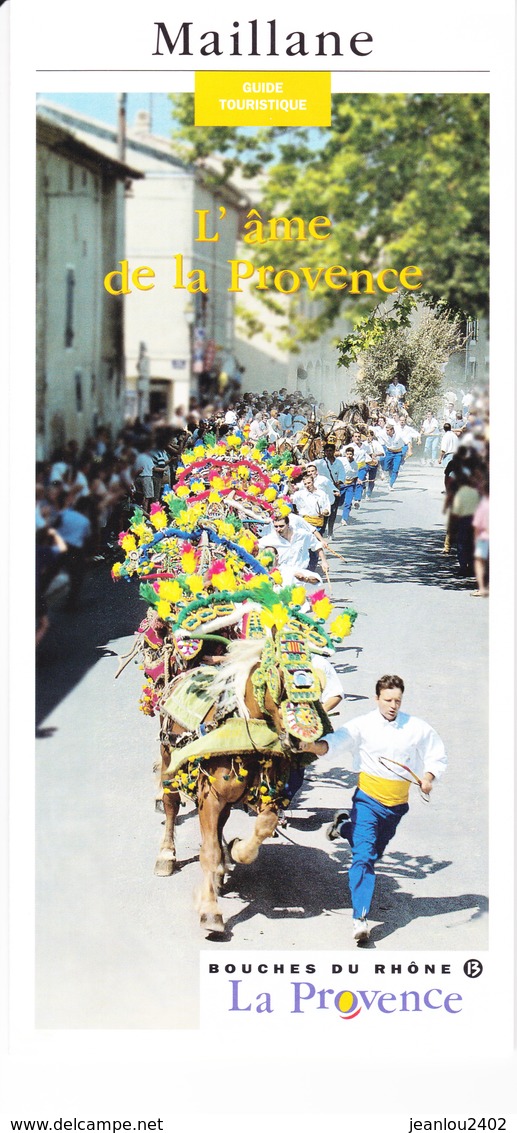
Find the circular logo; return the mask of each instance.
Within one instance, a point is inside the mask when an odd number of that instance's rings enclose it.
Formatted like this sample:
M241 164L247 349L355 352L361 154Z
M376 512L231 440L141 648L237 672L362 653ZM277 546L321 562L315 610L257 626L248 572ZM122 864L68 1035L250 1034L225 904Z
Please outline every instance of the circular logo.
M475 959L468 959L463 966L463 970L466 976L470 978L476 978L480 976L483 970L483 966L479 960Z
M357 996L352 992L347 990L342 992L336 997L335 1004L340 1014L342 1019L351 1019L356 1017L360 1013L361 1009L358 1005Z

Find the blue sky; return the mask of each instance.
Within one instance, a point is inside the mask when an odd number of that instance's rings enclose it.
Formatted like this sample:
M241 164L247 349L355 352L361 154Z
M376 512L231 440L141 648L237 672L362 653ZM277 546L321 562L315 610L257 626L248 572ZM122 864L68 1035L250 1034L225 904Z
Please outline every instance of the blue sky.
M47 99L64 107L92 117L113 126L117 123L118 94L111 93L92 92L88 93L68 92L40 92L39 97ZM127 123L132 126L137 111L142 109L150 111L152 116L152 132L161 136L169 137L172 129L171 105L166 93L157 92L144 92L140 93L128 92L127 97Z

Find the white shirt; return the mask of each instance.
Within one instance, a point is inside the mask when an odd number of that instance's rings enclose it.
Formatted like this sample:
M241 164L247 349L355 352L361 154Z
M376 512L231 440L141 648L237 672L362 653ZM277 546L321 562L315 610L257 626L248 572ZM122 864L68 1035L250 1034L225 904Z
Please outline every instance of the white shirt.
M344 694L340 678L330 660L322 654L317 654L311 653L311 662L316 670L320 670L323 674L325 678L325 684L321 696L322 703L337 696L343 699Z
M290 514L289 525L292 529L293 533L291 540L287 540L280 536L273 526L259 539L259 547L274 547L277 551L279 568L282 573L283 566L289 566L301 568L306 568L309 561L309 551L314 550L318 551L321 547L321 543L306 522L298 516Z
M307 516L316 517L328 514L329 506L329 499L326 493L320 488L315 488L311 493L306 487L302 487L292 495L292 502L300 516L309 515Z
M250 424L249 439L255 441L259 439L266 433L266 426L263 420L254 419Z
M406 444L409 443L412 438L416 438L420 435L418 431L408 424L405 424L400 430L402 438Z
M359 469L355 460L349 461L347 457L343 457L342 461L345 473L345 483L348 484L353 482L357 477Z
M422 435L427 436L437 435L439 429L438 420L434 417L429 418L425 418L422 424L420 431Z
M405 444L401 433L397 428L391 436L384 429L378 434L378 438L383 445L390 451L400 452Z
M456 434L451 429L450 431L444 432L442 436L441 447L441 454L447 455L456 453L459 446L459 440Z
M320 475L329 478L335 488L345 481L345 472L342 460L338 457L331 461L324 457L314 461L316 467Z
M325 494L329 507L332 507L335 501L335 487L333 482L327 475L318 473L315 477L314 482L316 490L317 489Z
M442 740L432 727L422 720L399 711L394 721L388 721L377 708L370 713L357 717L324 738L328 745L329 753L335 756L346 751L352 755L352 770L383 778L400 779L400 775L390 770L380 762L379 757L389 758L405 764L421 777L426 772L430 772L436 779L440 778L447 766L447 757Z

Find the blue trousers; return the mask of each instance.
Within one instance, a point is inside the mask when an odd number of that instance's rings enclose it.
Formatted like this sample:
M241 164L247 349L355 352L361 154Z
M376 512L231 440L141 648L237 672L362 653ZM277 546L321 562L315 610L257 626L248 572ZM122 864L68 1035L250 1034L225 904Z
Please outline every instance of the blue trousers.
M367 471L367 495L371 497L375 483L376 475L377 477L378 468L381 463L379 460L379 465L369 465Z
M352 849L352 861L348 876L354 919L367 916L371 905L375 884L374 864L382 855L388 843L392 838L401 819L410 807L405 803L392 807L388 807L373 799L358 788L354 793L352 810L350 820L340 826L340 835L349 839Z
M342 520L348 520L353 502L356 483L356 479L354 481L346 485L342 493L342 500L343 504L342 513Z
M363 496L364 488L368 470L366 465L359 469L358 475L355 484L353 499L360 502Z
M423 460L429 459L433 461L437 460L439 453L440 439L439 435L435 436L426 436L425 440L423 456Z
M387 451L384 462L384 469L386 473L388 473L390 485L395 483L403 458L403 452L393 452Z

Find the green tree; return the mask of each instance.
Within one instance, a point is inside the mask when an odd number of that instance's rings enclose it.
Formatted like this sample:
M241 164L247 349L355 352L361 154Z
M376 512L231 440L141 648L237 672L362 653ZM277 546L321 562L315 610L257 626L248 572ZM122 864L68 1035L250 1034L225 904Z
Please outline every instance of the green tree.
M261 216L329 216L333 226L326 242L286 242L248 247L249 258L258 263L273 263L286 268L340 264L349 269L377 271L388 266L398 271L410 263L422 268L424 280L421 294L428 300L477 318L488 313L488 229L489 211L488 152L489 102L486 93L341 94L332 98L332 125L326 129L274 128L261 130L193 127L193 96L173 96L175 118L190 157L202 162L217 152L222 159L219 177L225 179L238 168L247 176L261 179ZM318 288L313 296L303 290L303 314L300 307L301 290L289 300L292 341L316 339L341 313L356 321L377 303L380 297L350 296L347 292Z
M384 404L388 385L397 376L407 388L406 401L413 419L419 423L427 409L438 410L441 398L444 365L455 352L463 348L465 344L464 324L459 316L453 317L449 311L416 302L412 319L407 310L399 322L397 311L374 312L355 333L353 352L359 364L359 371L355 393L362 399L373 398ZM352 349L346 338L344 342L347 352ZM348 360L342 364L349 365L352 358L347 354Z

